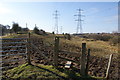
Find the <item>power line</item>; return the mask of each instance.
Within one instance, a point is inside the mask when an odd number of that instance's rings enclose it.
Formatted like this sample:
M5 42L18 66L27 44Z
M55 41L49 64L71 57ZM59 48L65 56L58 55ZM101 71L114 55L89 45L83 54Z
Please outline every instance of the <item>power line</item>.
M77 21L77 27L76 34L78 34L80 30L80 34L81 33L83 33L82 28L82 21L84 21L80 18L83 18L81 17L85 15L81 15L83 10L81 9L76 9L78 10L78 14L73 16L78 16L78 18L74 21Z
M57 10L56 9L55 14L53 14L55 17L54 16L55 20L55 28L54 28L57 35L58 33L58 15L59 15Z

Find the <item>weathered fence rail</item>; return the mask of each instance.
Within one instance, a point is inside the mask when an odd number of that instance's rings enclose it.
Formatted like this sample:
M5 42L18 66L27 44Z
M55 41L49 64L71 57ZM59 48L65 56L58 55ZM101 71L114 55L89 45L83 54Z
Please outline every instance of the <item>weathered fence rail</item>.
M0 39L1 43L0 44L2 44L0 48L0 55L1 61L0 59L0 64L3 64L3 65L0 66L0 69L4 69L12 67L16 66L15 67L19 64L13 65L9 65L5 66L4 64L9 63L12 62L18 62L24 60L25 59L26 62L26 58L27 60L29 59L25 57L29 56L28 55L28 38L5 38L1 39L3 38ZM24 55L24 59L22 58L20 59L18 56L23 56ZM10 60L9 58L5 59L3 58L7 57L10 57L11 56ZM15 56L16 56L18 57L16 59Z
M19 47L24 48L28 47L26 46L11 46L3 47L5 46L2 47L1 45L0 49L9 48L21 48Z
M111 64L113 55L111 54L109 59L108 66L106 73L106 79L109 80L109 71Z

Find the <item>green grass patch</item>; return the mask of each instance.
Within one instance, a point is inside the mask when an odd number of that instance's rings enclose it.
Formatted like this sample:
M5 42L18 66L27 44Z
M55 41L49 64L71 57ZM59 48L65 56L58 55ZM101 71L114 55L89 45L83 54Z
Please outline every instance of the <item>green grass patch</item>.
M87 79L91 80L102 79L104 78L100 78L88 76L82 77L79 72L74 72L74 71L63 68L54 68L56 67L45 65L47 66L43 65L38 65L36 66L32 65L24 64L22 65L9 70L3 72L3 79L6 80L15 79L15 80L17 79L22 80L24 79L31 80L48 79L48 80L52 79L55 80L53 79L58 80L70 80L68 79L76 80L80 80Z
M19 66L4 72L5 73L2 73L6 75L3 75L3 77L5 80L7 75L7 78L14 79L27 79L25 78L30 79L31 78L32 79L36 79L34 80L39 79L53 79L51 78L55 79L59 79L57 78L62 79L62 77L66 77L67 75L59 71L52 66L39 66L41 65L37 66L32 65L24 64L20 66Z

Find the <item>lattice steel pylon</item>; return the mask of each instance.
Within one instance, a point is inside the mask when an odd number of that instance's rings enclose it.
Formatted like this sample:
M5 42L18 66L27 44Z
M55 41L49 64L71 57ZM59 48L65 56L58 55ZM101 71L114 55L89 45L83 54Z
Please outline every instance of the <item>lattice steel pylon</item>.
M53 14L55 17L54 16L55 20L55 27L54 30L55 28L54 33L55 31L57 35L59 33L58 30L58 15L59 15L57 10L56 9L55 14Z
M85 15L82 15L82 12L83 10L79 8L80 9L76 9L78 10L78 14L73 16L78 16L78 18L74 21L77 21L77 26L76 35L77 33L78 35L79 31L81 32L79 33L83 33L82 26L82 21L84 21L80 18L83 18L81 17Z

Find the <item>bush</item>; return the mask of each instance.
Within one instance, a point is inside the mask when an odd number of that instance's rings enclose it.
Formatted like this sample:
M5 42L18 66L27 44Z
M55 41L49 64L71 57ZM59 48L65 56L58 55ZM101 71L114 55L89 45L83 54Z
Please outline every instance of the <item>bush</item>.
M39 35L39 31L38 27L34 27L33 33L34 31L34 33Z
M105 35L99 34L92 34L87 37L90 38L97 40L108 41L113 37L109 35L107 35L103 34Z
M55 34L53 30L52 34Z
M71 35L66 33L65 36L64 34L65 39L71 40Z
M100 40L107 41L109 41L112 37L113 36L107 35L102 35Z
M119 43L120 43L120 36L114 36L113 38L109 40L110 42L110 44L115 45Z

